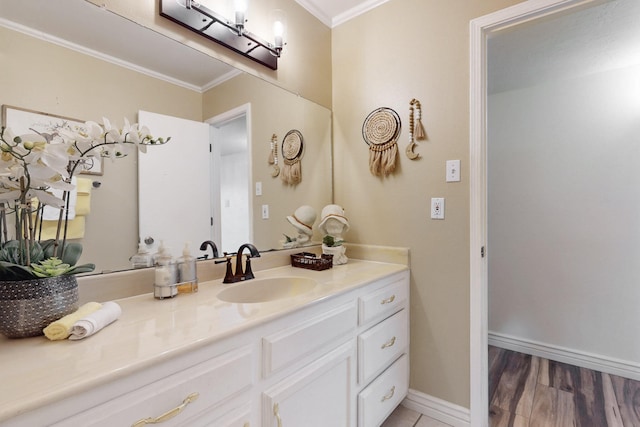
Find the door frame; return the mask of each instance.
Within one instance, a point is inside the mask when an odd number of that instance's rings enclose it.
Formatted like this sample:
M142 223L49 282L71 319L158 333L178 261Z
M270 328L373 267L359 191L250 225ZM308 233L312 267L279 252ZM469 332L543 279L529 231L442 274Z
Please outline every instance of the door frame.
M604 0L530 0L470 21L470 190L470 426L488 426L488 257L491 249L487 247L487 120L487 39L489 35L513 26L574 8L604 2Z
M251 103L246 103L205 120L204 122L210 125L210 127L218 127L225 123L238 118L244 115L246 128L249 184L247 189L249 214L249 231L250 241L252 241L254 236L253 189L252 143L251 112ZM219 164L220 154L219 147L213 144L213 131L210 132L211 154L211 164L212 200L212 204L211 211L214 216L213 225L213 237L218 240L221 236L221 229L220 220L221 216L220 197L220 187Z

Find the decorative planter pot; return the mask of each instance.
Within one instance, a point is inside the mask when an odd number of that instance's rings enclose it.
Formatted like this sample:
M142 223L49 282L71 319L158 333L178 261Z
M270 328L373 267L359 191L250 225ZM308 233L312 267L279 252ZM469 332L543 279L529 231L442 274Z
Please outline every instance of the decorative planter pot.
M75 275L64 275L55 277L17 281L0 281L0 333L10 338L19 338L35 336L43 334L42 330L51 323L78 309L78 285Z
M322 250L324 254L328 254L333 255L333 265L339 265L346 264L348 260L347 256L345 255L346 249L344 245L338 246L330 247L323 244L322 246Z

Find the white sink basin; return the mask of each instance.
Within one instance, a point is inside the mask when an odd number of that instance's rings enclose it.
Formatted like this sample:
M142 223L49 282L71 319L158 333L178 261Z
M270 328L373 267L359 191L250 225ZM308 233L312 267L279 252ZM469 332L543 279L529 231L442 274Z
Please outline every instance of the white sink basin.
M253 279L232 285L228 288L221 291L217 294L217 298L223 301L234 303L257 303L273 301L292 297L303 294L312 290L318 284L315 280L303 277L275 277L273 278Z

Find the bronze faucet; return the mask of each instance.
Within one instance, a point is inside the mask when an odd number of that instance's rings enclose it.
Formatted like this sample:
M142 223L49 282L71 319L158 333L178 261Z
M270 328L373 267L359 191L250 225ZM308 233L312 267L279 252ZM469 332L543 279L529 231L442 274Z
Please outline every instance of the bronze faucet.
M218 250L216 245L213 241L209 240L203 242L200 246L200 250L202 251L206 251L208 246L211 248L213 257L214 259L219 257ZM204 253L206 254L203 257L204 260L208 259L208 254Z
M225 276L222 283L233 283L241 281L253 279L255 277L252 271L250 260L253 257L260 257L260 253L255 246L249 243L241 245L236 254L236 266L235 273L232 272L231 261L233 254L226 254L225 252L227 266ZM249 249L251 254L247 256L244 271L242 265L242 254L245 249Z

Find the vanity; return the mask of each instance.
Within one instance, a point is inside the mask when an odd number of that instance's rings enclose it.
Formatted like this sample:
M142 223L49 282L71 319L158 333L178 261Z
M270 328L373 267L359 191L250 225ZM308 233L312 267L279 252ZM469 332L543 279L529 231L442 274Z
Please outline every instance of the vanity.
M256 279L238 284L223 284L219 279L201 282L198 293L160 301L147 294L118 299L123 312L120 319L94 336L80 341L49 341L43 337L0 341L0 363L3 367L3 380L0 384L0 426L139 426L162 421L165 426L275 427L379 426L407 394L409 375L409 271L407 263L393 263L352 259L347 264L322 271L305 270L287 265L256 271ZM248 295L244 292L228 293L233 286L260 286L261 281L276 281L280 279L315 283L299 292L293 286L277 297L263 296L261 302L228 302ZM223 290L230 296L221 301L217 295Z

